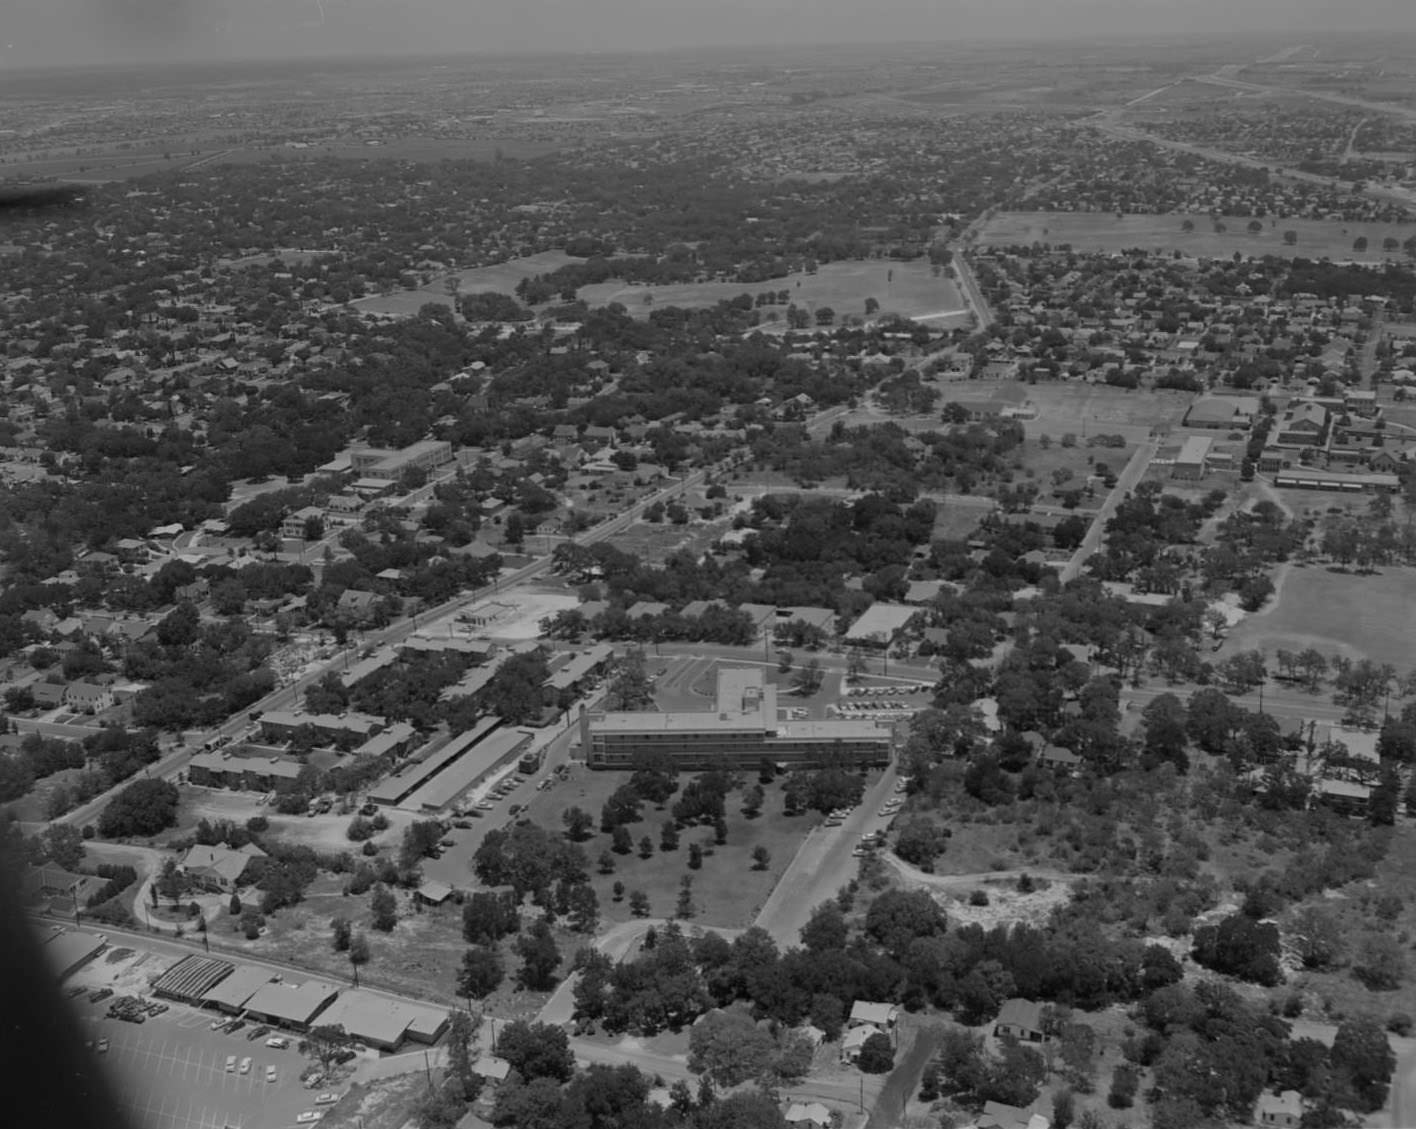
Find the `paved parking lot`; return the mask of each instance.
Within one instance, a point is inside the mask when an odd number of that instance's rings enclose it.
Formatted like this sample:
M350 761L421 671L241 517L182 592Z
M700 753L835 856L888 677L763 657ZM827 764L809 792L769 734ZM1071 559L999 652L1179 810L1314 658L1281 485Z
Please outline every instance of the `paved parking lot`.
M128 1104L134 1121L148 1129L280 1129L295 1125L297 1114L314 1106L315 1092L303 1088L298 1077L309 1061L292 1047L282 1051L264 1046L264 1040L247 1041L248 1027L229 1035L208 1028L213 1016L178 1007L138 1025L103 1017L108 1004L90 1005L82 998L76 1001L85 1020L87 1038L109 1038L111 1048L101 1058ZM224 1069L229 1054L240 1060L248 1055L252 1061L248 1075ZM266 1067L276 1066L277 1081L265 1082Z

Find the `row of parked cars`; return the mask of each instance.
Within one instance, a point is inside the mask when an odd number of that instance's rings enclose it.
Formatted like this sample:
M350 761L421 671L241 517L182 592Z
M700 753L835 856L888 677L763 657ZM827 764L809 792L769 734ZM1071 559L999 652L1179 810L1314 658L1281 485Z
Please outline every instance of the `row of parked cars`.
M844 688L843 695L849 697L867 697L902 696L922 692L927 687L906 685L893 685L889 686L874 686L870 687L850 686Z

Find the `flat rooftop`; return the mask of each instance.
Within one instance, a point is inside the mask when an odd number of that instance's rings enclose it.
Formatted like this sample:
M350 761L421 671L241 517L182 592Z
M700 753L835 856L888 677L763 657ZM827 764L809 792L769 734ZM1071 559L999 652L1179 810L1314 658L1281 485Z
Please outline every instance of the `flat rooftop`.
M418 807L431 810L447 806L463 791L470 787L517 751L530 740L530 734L517 729L502 729L488 735L467 748L461 756L436 774L404 800L402 805L411 808Z
M498 718L482 718L472 729L452 737L446 745L419 761L408 765L387 777L369 792L369 799L377 803L397 804L466 752L500 723Z
M911 619L920 612L919 608L906 605L877 603L865 611L851 626L846 635L846 640L868 640L887 641L906 626Z

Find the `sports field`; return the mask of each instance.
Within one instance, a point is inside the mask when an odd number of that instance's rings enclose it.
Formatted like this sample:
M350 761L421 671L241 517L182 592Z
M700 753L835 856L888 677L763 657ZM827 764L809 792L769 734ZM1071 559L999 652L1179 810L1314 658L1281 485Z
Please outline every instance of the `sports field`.
M1299 219L1263 219L1261 232L1249 233L1247 216L1223 218L1225 232L1216 232L1211 218L1201 214L1128 215L1118 218L1115 213L1073 212L1001 212L987 221L978 237L978 245L998 247L1031 243L1069 244L1078 251L1111 252L1138 248L1163 253L1178 251L1190 257L1231 257L1236 251L1251 258L1265 255L1363 262L1406 259L1399 245L1416 232L1411 225ZM1396 238L1399 247L1393 252L1383 251L1383 239ZM1353 243L1361 235L1369 241L1365 252L1354 251ZM1297 241L1290 245L1283 237L1288 229L1297 233ZM1192 233L1182 229L1186 219L1195 224Z
M758 283L712 282L657 286L629 285L617 280L580 288L579 295L592 306L621 302L636 316L646 316L655 306L705 307L749 293L789 291L791 302L812 311L829 306L839 319L847 315L864 316L866 298L875 298L882 313L894 313L949 326L951 318L963 319L968 311L952 282L942 275L935 277L930 262L921 261L855 260L822 264L815 274L799 273ZM764 316L772 310L784 317L785 306L763 307Z
M1410 607L1416 602L1416 568L1389 567L1369 575L1331 572L1322 566L1290 567L1281 580L1279 600L1268 609L1247 618L1230 633L1223 654L1257 648L1272 655L1277 649L1300 650L1312 647L1329 655L1340 652L1353 658L1368 657L1378 662L1391 662L1401 672L1412 666Z

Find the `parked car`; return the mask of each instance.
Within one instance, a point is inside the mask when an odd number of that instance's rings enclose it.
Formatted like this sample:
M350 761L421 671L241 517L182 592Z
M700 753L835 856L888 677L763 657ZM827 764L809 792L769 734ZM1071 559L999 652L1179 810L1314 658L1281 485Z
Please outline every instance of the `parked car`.
M234 1055L230 1055L226 1057L225 1068L226 1072L235 1072L237 1065L237 1057Z
M448 848L455 846L455 840L450 837L444 837L439 842L439 847Z
M66 993L67 998L72 999L87 992L86 988L80 985L74 985L69 988Z
M104 988L93 991L89 994L88 999L90 1003L98 1003L110 997L114 994L112 989Z
M296 1120L297 1124L307 1124L319 1121L323 1116L323 1111L315 1110L306 1110L297 1115Z
M209 1025L209 1030L216 1031L224 1029L228 1021L226 1018L219 1018L212 1021Z
M246 1056L241 1059L239 1066L239 1073L243 1075L249 1074L252 1063L252 1060L250 1056Z
M275 1049L286 1049L289 1045L288 1041L285 1037L276 1036L266 1040L266 1046Z
M97 1053L103 1054L108 1052L109 1048L109 1038L101 1038L97 1044Z
M323 1092L317 1096L314 1100L317 1105L333 1104L339 1101L339 1094L332 1092Z
M266 1067L265 1077L266 1083L274 1083L277 1079L277 1069L274 1065Z
M246 1039L253 1041L269 1034L271 1030L270 1027L262 1025L255 1028L246 1034Z
M454 828L461 830L467 830L471 828L471 824L470 821L464 818L459 818L453 821Z

